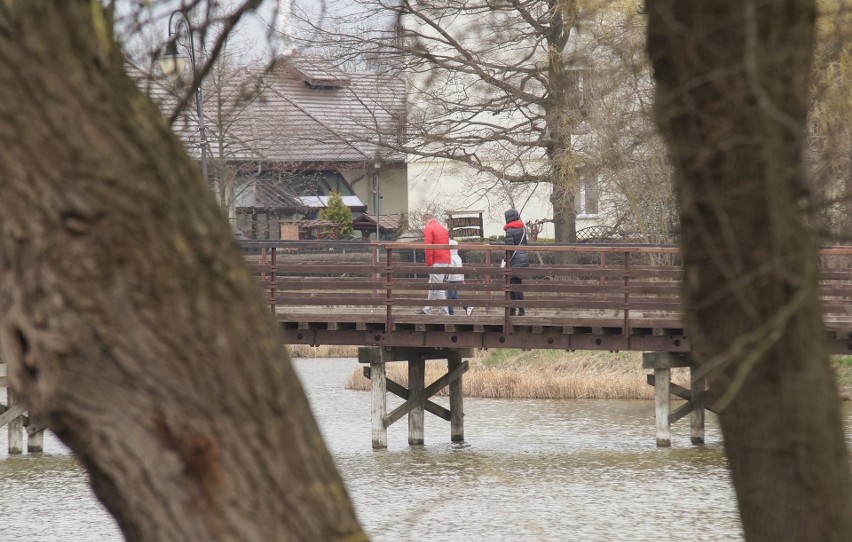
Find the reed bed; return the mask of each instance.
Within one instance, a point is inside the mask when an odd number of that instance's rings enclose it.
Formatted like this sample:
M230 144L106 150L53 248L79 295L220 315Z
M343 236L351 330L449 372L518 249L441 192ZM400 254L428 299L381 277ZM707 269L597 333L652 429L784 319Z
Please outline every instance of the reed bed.
M468 397L517 399L653 399L653 388L646 383L647 370L641 367L641 353L577 352L571 353L559 351L524 351L508 350L481 351L470 361L470 368L463 378L463 394ZM407 387L407 363L389 363L386 370L389 378ZM430 361L426 365L426 385L436 380L446 372L446 362ZM346 389L369 390L369 382L360 371L354 371L347 380ZM684 369L673 370L673 381L688 388L688 371ZM446 387L437 395L447 395Z
M594 351L568 352L549 350L524 351L508 349L489 350L478 350L470 361L470 368L463 378L463 395L470 397L495 398L576 399L653 399L653 387L646 384L646 375L652 371L642 368L640 352L615 353ZM290 345L291 357L324 358L357 358L357 346L320 346ZM842 400L852 400L852 356L839 356L832 359ZM407 363L389 363L387 367L388 377L407 387ZM446 362L431 361L426 363L426 385L434 381L446 372ZM365 378L359 368L350 375L346 384L346 389L369 390L369 380ZM689 387L689 369L672 369L672 381L684 387ZM446 388L437 395L447 395Z
M358 354L358 347L347 345L322 345L318 346L300 345L288 345L291 358L357 358Z

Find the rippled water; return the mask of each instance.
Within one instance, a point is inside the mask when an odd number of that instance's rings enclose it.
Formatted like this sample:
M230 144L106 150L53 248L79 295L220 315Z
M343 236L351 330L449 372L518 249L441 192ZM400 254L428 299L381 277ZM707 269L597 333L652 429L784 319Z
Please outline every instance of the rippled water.
M649 401L566 401L465 399L465 444L449 443L449 423L426 414L425 447L410 448L407 443L407 424L404 418L389 429L389 448L380 452L371 450L370 394L342 389L346 377L360 366L352 359L296 360L296 367L305 385L327 443L354 499L360 520L375 541L419 540L440 541L561 541L568 540L640 542L675 541L694 535L703 541L742 541L733 492L725 465L719 431L712 415L708 415L706 446L690 445L688 422L674 424L671 449L655 447L653 404ZM89 491L85 474L61 443L48 433L45 438L45 454L6 457L6 430L1 430L0 441L0 540L54 542L114 541L122 539L114 523ZM852 405L845 404L846 428L852 428ZM389 399L390 409L400 403Z

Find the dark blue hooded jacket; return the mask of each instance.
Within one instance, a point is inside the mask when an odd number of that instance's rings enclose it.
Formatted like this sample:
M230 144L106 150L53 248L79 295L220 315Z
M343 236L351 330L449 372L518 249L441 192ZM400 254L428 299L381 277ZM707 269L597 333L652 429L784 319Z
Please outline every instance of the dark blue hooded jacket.
M519 212L514 209L510 209L504 212L506 224L504 227L505 235L505 245L524 245L529 242L525 233L525 224L521 221ZM511 259L511 267L529 267L529 262L528 253L524 250L516 250Z

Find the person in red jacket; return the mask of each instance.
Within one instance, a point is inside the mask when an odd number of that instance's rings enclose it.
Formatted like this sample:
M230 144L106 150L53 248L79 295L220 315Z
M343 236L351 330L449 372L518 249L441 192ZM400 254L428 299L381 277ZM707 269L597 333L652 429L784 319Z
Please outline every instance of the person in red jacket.
M451 262L450 248L442 249L436 249L426 248L425 253L426 265L434 270L429 276L429 284L443 283L446 277L446 273L434 272L441 270L435 268L449 267ZM439 223L431 213L427 213L422 216L425 226L423 232L423 244L449 245L449 231ZM446 290L429 290L427 300L446 300ZM432 310L431 306L426 305L420 312L424 314L430 314ZM441 314L449 315L447 305L439 308Z

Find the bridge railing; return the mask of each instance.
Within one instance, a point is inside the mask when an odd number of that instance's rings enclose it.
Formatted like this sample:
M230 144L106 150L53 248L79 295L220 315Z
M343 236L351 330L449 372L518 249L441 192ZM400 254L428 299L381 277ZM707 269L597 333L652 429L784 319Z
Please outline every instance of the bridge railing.
M350 319L381 324L386 330L401 320L429 322L443 318L438 315L418 316L419 309L428 304L436 314L441 307L454 307L453 323L464 323L464 307L472 307L478 321L498 323L506 327L523 323L570 321L626 334L637 328L657 330L680 327L681 260L678 247L625 244L526 245L531 265L525 268L500 267L501 260L509 261L515 248L500 244L461 244L456 247L464 262L461 268L448 267L439 269L446 274L464 273L464 284L429 284L428 276L431 269L422 264L424 248L449 248L445 245L319 241L242 241L246 256L265 289L270 309L284 319L298 319L300 314L349 314ZM852 247L830 247L822 250L823 270L821 285L827 323L841 332L852 332ZM458 290L459 300L426 300L429 290ZM513 299L513 292L523 292L523 300ZM520 309L524 309L525 316L513 316ZM517 285L510 277L522 280Z

